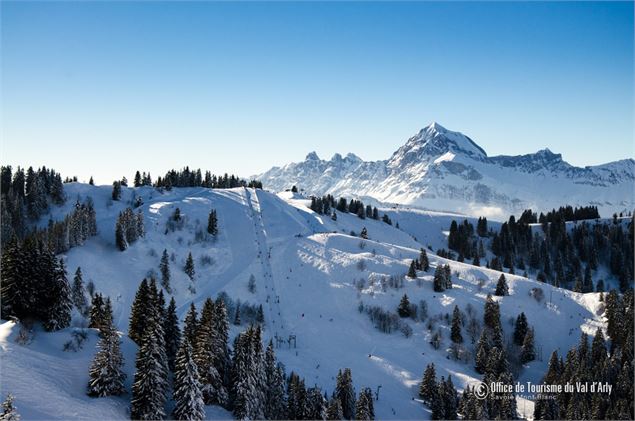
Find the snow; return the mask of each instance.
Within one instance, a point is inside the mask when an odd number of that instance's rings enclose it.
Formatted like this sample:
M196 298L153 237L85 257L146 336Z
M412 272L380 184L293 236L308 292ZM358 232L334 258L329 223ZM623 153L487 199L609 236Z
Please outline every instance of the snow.
M632 187L635 180L635 160L627 159L596 166L575 167L562 160L562 156L545 149L533 154L518 156L498 156L488 157L484 150L465 135L445 129L437 123L432 123L412 137L387 160L367 162L356 157L343 159L337 154L329 161L319 159L315 153L309 154L306 161L273 168L255 177L261 180L266 188L281 192L295 184L310 194L320 195L329 194L388 204L394 203L432 210L461 212L472 216L505 219L511 214L519 214L528 207L540 212L568 204L572 206L597 205L601 214L606 215L635 208L635 194Z
M124 188L121 202L110 201L110 187L72 183L65 185L69 201L61 208L53 208L51 216L59 220L72 206L76 197L92 197L96 205L99 234L81 247L72 249L64 256L70 274L80 265L86 282L93 280L97 290L113 298L114 323L122 335L128 391L134 374L135 345L126 336L131 304L140 281L153 269L156 273L163 248L176 259L170 262L172 289L181 321L193 301L199 310L204 299L225 290L233 299L264 304L266 326L262 336L266 342L274 335L297 335L297 348L285 346L275 351L289 373L292 369L305 378L307 386L319 385L330 395L338 369L351 367L356 390L381 387L375 409L378 419L429 419L429 410L417 400L417 384L427 363L435 363L438 377L451 375L458 390L481 379L471 365L446 358L445 346L449 345L449 327L439 320L445 344L437 351L429 344L431 335L424 322L407 321L414 330L409 339L397 332L389 335L375 329L365 314L358 312L359 301L394 311L404 292L414 304L425 299L430 317L451 312L455 304L464 310L469 303L481 320L485 296L494 290L500 272L447 260L428 252L432 269L427 273L419 272L419 280L406 279L404 288L381 290L380 278L403 275L421 247L447 247L445 233L450 221L462 215L403 208L382 208L401 229L376 221L338 212L337 221L311 211L302 195L285 192L277 195L262 190L244 189L215 190L200 188L181 188L161 193L151 188ZM18 325L6 320L0 327L1 394L14 393L18 409L25 419L66 419L75 418L126 419L130 396L93 399L85 395L89 364L96 351L97 334L91 329L83 348L76 353L61 351L74 327L50 334L37 329L32 343L23 346L16 343ZM581 330L590 333L603 324L597 294L580 294L555 288L520 276L507 275L511 296L496 299L501 303L501 320L507 338L513 332L508 320L523 311L536 329L537 360L527 365L519 378L538 382L545 371L550 352L556 348L562 353L578 342ZM121 253L114 246L114 226L117 215L135 196L141 196L147 235ZM454 288L439 294L432 291L432 276L435 266L448 263L452 268ZM196 241L196 231L205 231L209 209L217 209L220 231L217 240ZM178 206L185 222L184 229L166 233L166 221ZM192 283L182 269L190 250L195 258L194 293L188 288ZM208 419L227 419L231 415L218 407L206 407ZM543 288L545 299L539 303L528 295L532 288ZM246 284L252 273L256 279L256 293L249 293ZM368 229L369 240L350 235L351 230L359 233L364 226ZM208 255L214 262L205 266L200 259ZM531 402L518 404L530 414ZM367 280L360 291L355 284L361 279ZM246 328L232 326L232 336Z

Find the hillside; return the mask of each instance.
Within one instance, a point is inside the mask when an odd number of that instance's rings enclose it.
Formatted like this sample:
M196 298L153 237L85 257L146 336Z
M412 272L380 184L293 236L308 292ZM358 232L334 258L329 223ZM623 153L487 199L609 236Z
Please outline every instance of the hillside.
M288 372L295 371L306 379L307 386L318 385L330 395L333 389L338 368L351 367L356 390L381 387L375 406L377 419L428 419L431 411L418 400L418 387L425 365L434 362L439 376L451 376L458 391L482 378L470 364L448 358L449 328L443 317L457 305L481 321L486 294L493 292L500 272L443 259L428 251L431 270L417 273L417 280L403 277L422 247L444 247L446 230L453 215L404 209L389 213L405 230L369 219L363 220L354 215L339 213L336 221L310 211L304 198L288 193L277 195L261 190L239 188L233 189L177 188L162 193L150 187L124 188L121 201L110 200L111 187L71 183L64 185L68 199L64 206L54 208L50 216L56 220L68 213L77 198L93 197L99 234L64 255L70 277L80 265L86 282L93 280L97 290L113 299L114 321L123 338L128 390L134 374L135 344L126 337L131 304L141 279L157 271L163 248L171 255L171 285L181 321L192 301L200 309L203 300L224 291L233 299L263 305L265 317L264 341L276 335L285 338L296 334L296 347L285 345L275 350ZM71 338L72 327L52 334L37 329L34 340L26 346L15 343L18 328L11 322L3 322L0 332L2 375L0 394L14 393L18 409L27 419L65 419L69 418L126 419L128 397L91 399L85 396L87 369L93 354L97 335L92 329L79 353L62 351L63 343ZM510 296L494 298L500 303L502 325L507 340L514 329L507 321L524 311L535 330L538 359L521 368L519 380L539 382L545 371L550 353L557 348L561 355L578 342L581 331L592 335L602 323L598 294L578 294L515 275L507 275ZM399 331L388 334L377 330L359 307L360 303L395 311L404 292L413 304L425 300L429 316L426 321L403 319L412 329L412 336L404 337ZM123 252L115 248L114 226L117 216L135 196L142 196L146 235ZM452 269L453 288L439 294L432 291L432 280L435 266L448 263ZM203 234L211 207L218 211L220 233L214 241ZM166 223L178 206L184 222L181 229L167 230ZM182 270L189 251L194 257L196 273L193 283ZM219 408L207 407L208 419L228 418L228 414ZM403 279L403 288L382 287L382 278ZM442 332L442 346L437 350L430 344L433 330ZM532 403L519 399L518 410L528 416L532 415ZM543 289L544 298L538 302L529 295L532 288ZM252 274L256 280L255 294L248 291L247 283ZM350 232L359 233L366 226L369 238L364 241ZM232 336L247 327L231 325ZM80 326L83 320L75 313L73 326Z

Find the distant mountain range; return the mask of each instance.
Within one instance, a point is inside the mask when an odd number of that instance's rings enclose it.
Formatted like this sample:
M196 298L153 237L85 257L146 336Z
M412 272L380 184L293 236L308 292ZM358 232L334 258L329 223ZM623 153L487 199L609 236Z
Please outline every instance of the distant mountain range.
M269 190L281 191L296 186L308 194L353 197L390 204L406 205L434 210L454 211L476 216L505 217L528 208L540 211L567 204L574 206L596 205L604 217L619 211L632 210L635 205L635 160L626 159L595 166L575 167L563 160L561 155L544 149L532 154L516 156L490 156L467 135L446 129L437 123L432 123L412 137L387 160L368 162L351 153L343 157L337 153L328 161L319 158L315 152L309 153L304 161L273 168L257 176Z

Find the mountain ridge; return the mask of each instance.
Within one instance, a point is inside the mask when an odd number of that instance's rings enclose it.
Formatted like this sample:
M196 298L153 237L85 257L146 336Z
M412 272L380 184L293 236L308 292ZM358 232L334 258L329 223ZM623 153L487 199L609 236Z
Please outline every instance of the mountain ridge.
M488 156L485 150L468 136L445 128L434 121L411 137L386 160L365 161L350 152L344 159L338 152L329 160L323 160L314 152L309 153L304 161L273 168L257 176L269 190L282 191L296 185L310 194L328 194L350 197L367 198L381 202L438 210L453 209L471 215L505 216L529 208L541 210L559 206L565 203L575 205L596 205L604 211L614 212L632 208L635 204L632 186L635 179L635 161L631 158L591 166L577 167L566 162L560 154L545 148L531 154Z

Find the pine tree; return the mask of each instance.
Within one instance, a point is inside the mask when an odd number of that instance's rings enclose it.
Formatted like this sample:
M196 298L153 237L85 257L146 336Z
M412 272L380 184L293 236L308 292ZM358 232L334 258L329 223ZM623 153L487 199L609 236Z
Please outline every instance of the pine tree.
M175 364L174 387L173 398L175 406L172 414L175 420L201 420L205 419L204 403L199 380L198 370L193 358L193 352L189 342L186 337L179 348Z
M426 250L422 248L420 250L420 255L418 260L421 268L420 269L426 272L430 269L429 261Z
M521 346L523 345L523 342L528 329L528 324L527 319L524 313L525 312L521 312L516 319L514 332L513 336L513 340L516 345Z
M222 405L226 404L227 398L222 379L214 364L216 356L216 351L214 341L214 336L216 332L214 331L213 320L215 309L214 303L209 297L205 302L202 310L195 341L194 358L198 368L199 372L203 397L206 404L217 404Z
M92 176L90 176L89 183L89 185L94 185L94 181Z
M264 415L266 394L265 389L266 376L264 366L264 356L262 350L260 327L251 327L236 337L234 348L234 356L232 373L233 383L233 408L234 414L237 418L262 419Z
M406 317L410 317L410 303L408 298L406 294L404 294L401 300L397 310L400 317L404 318Z
M208 219L208 225L207 229L208 233L214 236L218 235L218 227L217 214L215 209L212 209L209 214Z
M101 330L101 338L98 345L98 351L91 365L89 372L88 396L100 397L123 394L125 391L124 383L126 376L123 370L123 364L124 360L120 348L121 342L117 333L112 324L112 317L107 317L106 325L102 326Z
M70 326L71 314L73 304L71 288L67 279L66 270L64 261L60 259L55 270L53 280L48 286L47 290L48 297L51 301L50 306L47 312L47 319L45 323L45 328L50 331L58 330Z
M142 180L141 175L139 171L136 171L133 183L134 183L134 187L140 187L142 184Z
M442 292L445 290L445 286L447 282L445 278L446 274L444 269L442 265L437 265L434 276L433 283L433 288L435 292Z
M135 296L132 306L130 316L129 331L128 335L137 345L141 346L141 340L148 327L148 322L150 302L150 289L147 280L144 278L140 284Z
M351 371L349 368L345 368L343 372L341 370L338 372L336 386L335 395L339 400L342 406L342 411L344 418L350 420L354 418L355 404L355 393L353 388Z
M121 186L122 186L121 182L117 181L116 180L113 184L112 195L111 193L112 200L116 201L120 200L121 194Z
M424 372L422 380L420 384L419 391L419 396L425 403L431 404L434 395L434 391L436 388L436 375L434 363L430 363L432 364L428 364Z
M462 317L458 306L454 307L451 328L451 339L453 343L459 344L463 342L463 338L461 332Z
M520 357L521 363L527 363L535 359L534 340L534 332L532 328L528 329L523 342Z
M407 275L409 278L414 279L417 277L416 270L416 265L415 260L412 260L410 264L409 269Z
M498 281L495 292L496 297L497 296L505 296L509 295L509 293L507 283L504 274L501 274Z
M17 237L14 236L2 250L2 260L1 264L2 272L2 280L1 287L2 297L1 301L2 305L2 318L6 320L11 316L23 317L30 312L28 301L30 299L31 293L28 283L29 278L24 277L26 264L25 254L23 249L18 242Z
M486 333L485 328L481 333L476 349L475 364L475 370L481 374L485 373L487 366L488 357L490 349L489 342Z
M100 293L95 293L93 296L89 316L89 328L94 328L101 329L105 319L105 303L103 297Z
M119 221L116 223L115 230L115 240L117 248L121 251L125 251L128 246L128 244L126 240L124 229L121 223Z
M358 400L356 401L355 412L355 420L365 421L369 421L375 419L371 417L369 405L372 404L372 401L369 402L368 395L362 391L360 392Z
M188 339L190 344L195 343L198 329L198 317L196 308L194 304L195 303L191 303L190 308L184 320L183 337Z
M9 393L6 399L2 404L2 412L0 415L0 421L20 421L20 416L17 411L17 407L13 403L14 399L13 394Z
M82 276L81 267L78 266L76 270L73 282L72 292L73 302L76 308L82 313L85 309L87 303L83 281Z
M326 412L326 419L330 421L338 421L343 419L343 415L342 406L340 400L336 397L332 397L329 401Z
M181 334L178 323L178 317L176 313L176 304L174 298L172 297L168 306L164 322L165 344L165 349L168 365L171 371L175 371L175 364L177 353L179 349L181 340Z
M159 267L161 273L162 279L162 286L169 292L171 291L170 284L170 277L171 279L169 264L169 257L166 249L164 249L161 259Z
M368 239L368 232L366 227L363 227L361 231L360 236L363 239Z
M195 274L194 262L191 251L189 252L184 269L184 271L193 282Z
M500 310L499 306L497 302L493 300L492 296L488 294L486 300L484 310L484 325L492 329L500 326Z
M314 387L307 389L306 394L305 417L305 419L316 420L325 420L325 415L326 404L325 399L319 387Z
M445 381L443 376L439 384L435 384L435 388L433 389L433 393L430 406L431 408L431 420L441 420L445 419L445 408L441 386L443 386Z
M307 391L306 390L304 380L299 377L296 373L292 372L289 377L288 384L288 390L287 407L286 412L289 419L296 420L308 419Z
M266 385L265 418L271 420L280 420L285 418L285 393L284 378L277 364L272 341L270 341L265 352L265 365Z
M234 319L233 324L237 326L241 325L240 310L240 302L238 302L236 306Z
M162 419L165 415L165 404L167 396L168 376L167 358L165 352L164 333L161 321L161 311L159 307L159 299L155 287L150 286L146 325L136 359L136 370L132 389L131 410L131 420L155 420Z
M457 420L457 393L455 389L450 374L445 382L445 383L440 384L443 395L444 415L444 419L449 420Z

